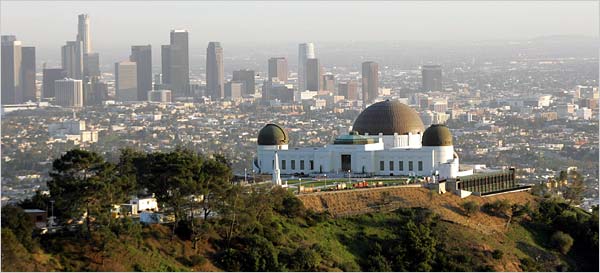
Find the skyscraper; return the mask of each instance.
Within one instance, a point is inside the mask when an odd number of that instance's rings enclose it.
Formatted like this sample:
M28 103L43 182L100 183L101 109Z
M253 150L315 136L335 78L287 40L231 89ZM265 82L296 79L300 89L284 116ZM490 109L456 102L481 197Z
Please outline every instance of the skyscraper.
M84 65L83 72L84 77L89 77L87 78L96 77L100 77L101 73L100 71L100 67L99 54L97 53L84 53L83 56L84 59L83 62Z
M11 35L3 35L1 38L1 104L9 104L20 103L22 99L22 90L21 69L22 57L21 42L17 40L15 36Z
M224 76L223 53L223 49L220 42L209 42L207 50L206 68L207 94L214 100L222 99L224 96Z
M138 101L137 76L137 67L135 62L124 61L115 63L115 91L117 100L122 101Z
M75 79L83 79L83 66L82 41L67 41L66 45L62 46L62 50L61 54L62 60L62 67L66 72L68 77Z
M326 75L322 75L322 85L321 90L331 92L331 93L335 93L335 78L333 74L324 74Z
M379 67L377 63L370 61L362 63L362 87L363 101L365 104L373 102L377 98L379 94L379 77L378 73L379 71Z
M43 69L42 98L55 98L55 81L63 79L67 77L66 72L61 68L49 68Z
M37 100L36 75L36 60L35 47L26 46L28 47L22 47L22 63L21 68L22 90L22 102L31 101L36 102Z
M228 81L225 85L225 97L232 99L238 99L242 97L242 95L245 91L245 87L246 83L245 82L233 81Z
M298 90L302 92L303 91L307 90L306 85L306 63L308 59L315 58L314 43L305 43L299 44L299 48L298 71Z
M270 58L268 61L268 80L273 82L273 78L276 78L276 81L285 82L287 82L288 76L288 66L287 59L284 57L273 57L275 58Z
M442 91L442 69L440 65L422 65L422 91Z
M322 70L318 59L314 58L309 58L306 62L306 85L305 90L301 90L301 92L306 90L313 91L317 91L321 90Z
M232 81L235 82L239 82L244 83L243 90L242 94L245 95L255 94L255 71L253 70L239 70L237 71L233 71L233 77Z
M358 85L356 81L351 80L351 81L339 83L338 89L339 95L343 96L348 100L357 100L358 98Z
M90 33L90 20L88 15L86 14L82 14L78 15L78 26L77 41L81 41L82 43L82 53L84 54L91 53L92 51Z
M188 34L187 30L172 30L170 34L169 60L170 64L169 75L169 86L174 97L182 97L189 96L189 51Z
M161 48L161 66L162 74L161 83L162 89L169 89L170 79L170 45L162 45Z
M131 54L130 61L136 62L137 72L137 88L138 92L137 97L139 101L144 101L148 100L147 96L149 91L153 90L152 85L152 70L151 49L151 45L142 45L138 46L131 46Z
M55 81L56 98L55 103L60 106L67 107L83 107L83 91L82 80L78 80L69 78L64 79Z

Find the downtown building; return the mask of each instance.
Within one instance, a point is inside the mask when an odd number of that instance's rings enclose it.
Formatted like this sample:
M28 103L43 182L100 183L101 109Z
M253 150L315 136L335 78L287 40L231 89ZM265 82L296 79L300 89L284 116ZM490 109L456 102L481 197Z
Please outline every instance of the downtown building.
M1 38L1 96L2 104L17 104L29 101L37 102L36 73L35 47L26 46L22 46L21 41L17 40L15 36L11 35L3 35Z
M365 105L371 103L375 101L379 95L379 66L377 63L370 61L362 63L362 88L363 102Z
M84 106L84 100L83 85L82 80L78 79L65 78L65 79L55 81L55 104L60 106L65 107L79 108Z
M206 72L207 94L212 100L219 100L225 98L224 74L223 53L223 49L220 42L209 42L207 49L206 60Z
M188 34L187 30L172 30L170 33L170 44L161 46L161 57L162 71L163 75L161 88L171 90L174 97L185 97L189 96L189 86L190 82L189 77L189 47Z

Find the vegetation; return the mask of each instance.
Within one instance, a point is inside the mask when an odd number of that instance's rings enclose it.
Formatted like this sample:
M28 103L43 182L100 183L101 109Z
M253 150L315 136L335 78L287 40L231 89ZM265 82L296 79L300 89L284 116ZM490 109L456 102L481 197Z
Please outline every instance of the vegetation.
M598 271L598 210L588 213L555 199L544 199L534 204L512 204L505 199L483 204L481 208L484 213L478 214L480 205L472 200L461 204L464 213L475 219L483 217L506 220L506 233L501 238L446 221L427 208L405 208L387 212L365 214L342 218L307 210L302 202L287 190L269 185L242 186L231 183L231 169L225 158L217 155L207 156L176 148L174 152L145 154L132 150L123 150L117 164L109 163L95 153L78 150L69 151L53 163L50 196L38 194L16 206L2 207L2 270L13 271L213 271L217 270L240 271L500 271L530 270L535 271L573 270ZM111 205L125 202L129 195L154 192L164 213L174 214L175 223L145 226L130 218L113 218L110 214ZM38 235L21 208L48 208L50 200L55 200L55 213L66 228L55 233ZM521 268L503 267L512 264ZM84 220L80 226L74 220Z

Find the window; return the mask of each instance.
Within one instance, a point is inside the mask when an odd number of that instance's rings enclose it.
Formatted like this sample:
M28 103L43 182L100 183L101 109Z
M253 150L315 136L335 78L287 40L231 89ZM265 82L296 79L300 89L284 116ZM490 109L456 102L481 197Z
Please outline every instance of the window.
M282 160L281 169L285 170L286 168L286 160Z
M314 170L314 161L312 160L309 161L310 169L310 170Z
M304 165L305 161L304 160L300 160L300 169L303 170L305 169L305 163Z
M390 171L394 171L394 162L393 161L389 161L389 169Z
M403 171L404 169L403 161L399 161L399 171Z
M409 166L408 164L409 168L409 171L413 171L413 161L410 161L408 162Z
M291 160L291 169L294 170L295 170L295 160Z
M422 161L418 161L418 171L422 171L423 169L423 162Z
M384 171L384 166L385 168L384 164L385 166L384 161L380 161L380 171Z

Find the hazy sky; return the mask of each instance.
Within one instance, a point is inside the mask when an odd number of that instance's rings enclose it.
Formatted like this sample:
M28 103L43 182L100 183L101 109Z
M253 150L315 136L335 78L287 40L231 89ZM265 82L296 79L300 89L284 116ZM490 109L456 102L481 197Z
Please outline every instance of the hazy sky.
M424 40L472 40L532 38L538 36L572 34L598 37L599 28L599 9L597 1L577 2L545 2L539 1L522 3L516 1L494 2L374 2L370 1L356 2L319 2L315 1L299 2L221 2L105 1L29 1L1 1L1 34L14 34L28 44L59 46L67 40L74 40L76 33L77 13L90 13L93 44L98 46L142 44L162 44L168 41L168 32L174 28L184 28L190 30L190 43L195 44L215 40L230 44L248 41L269 42L331 41Z

